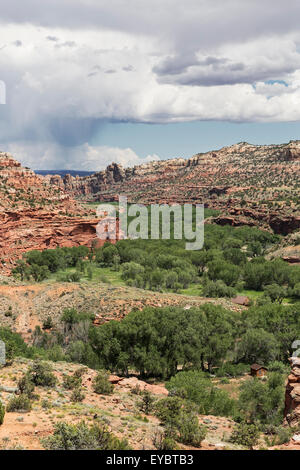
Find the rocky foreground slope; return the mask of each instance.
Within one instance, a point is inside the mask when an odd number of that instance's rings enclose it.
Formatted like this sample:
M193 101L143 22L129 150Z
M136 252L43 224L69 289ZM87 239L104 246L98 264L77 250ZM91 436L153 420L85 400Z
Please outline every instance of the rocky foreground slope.
M98 395L93 391L92 382L97 372L85 367L82 379L82 387L85 397L82 402L77 403L72 400L72 391L65 389L63 385L64 377L71 375L83 367L75 364L60 362L53 364L57 381L56 386L50 388L36 387L37 398L33 403L32 410L27 412L15 411L6 413L3 424L0 428L0 450L38 450L43 449L42 440L52 434L54 427L57 423L64 422L71 424L77 424L82 421L92 424L106 425L110 431L120 439L126 438L132 450L155 449L155 438L162 430L159 419L153 415L145 415L139 410L138 403L141 399L136 393L137 388L150 392L156 401L167 396L167 391L163 384L155 385L148 384L134 377L128 378L122 378L115 376L110 376L110 381L114 387L113 393L109 395ZM210 416L199 416L199 422L207 427L207 435L201 446L201 450L212 450L233 449L238 447L228 442L234 423L229 418ZM29 368L31 361L19 358L10 365L0 370L0 393L2 402L6 405L17 390L17 381ZM178 446L183 450L194 448L182 444Z
M52 185L63 189L73 196L87 200L106 201L116 200L119 194L127 194L130 201L145 203L203 203L208 207L220 210L222 215L216 221L221 224L229 223L233 225L258 225L271 228L277 233L287 234L300 227L299 197L300 167L300 141L292 141L288 144L263 146L257 146L246 143L241 143L212 152L198 154L187 160L180 158L162 161L156 161L125 169L121 165L113 163L103 171L84 177L50 175L45 178Z
M59 325L61 316L65 308L74 308L79 311L95 313L95 324L99 325L110 320L120 320L135 308L141 310L146 307L179 306L187 309L209 302L237 311L243 311L244 307L239 306L226 299L209 299L196 296L188 296L170 293L158 293L127 286L114 286L100 282L86 283L69 283L47 282L36 284L23 284L17 281L8 285L4 285L5 281L0 279L0 325L8 327L20 333L25 339L29 339L33 330L37 325L42 326L51 311L51 318L55 326Z
M14 262L26 251L33 249L55 248L57 246L70 246L84 244L90 244L96 237L95 227L99 220L95 219L94 215L84 209L64 190L50 185L41 177L35 174L32 170L23 167L9 153L0 153L0 269L2 273L8 271Z

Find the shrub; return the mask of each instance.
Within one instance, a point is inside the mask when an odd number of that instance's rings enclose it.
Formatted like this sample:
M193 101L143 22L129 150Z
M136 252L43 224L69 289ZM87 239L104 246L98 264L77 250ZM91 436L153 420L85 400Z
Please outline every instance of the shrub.
M154 407L155 400L153 396L151 395L149 391L144 391L142 395L142 399L138 404L139 410L148 415L149 414L153 411Z
M214 297L218 298L225 297L234 297L236 294L236 290L232 287L228 286L221 280L217 280L216 282L212 281L208 281L203 287L202 293L204 297L209 297L213 298Z
M68 390L72 390L80 386L82 382L82 381L81 377L78 377L66 375L63 379L63 387Z
M234 400L230 399L228 393L215 387L205 373L197 371L183 371L185 372L180 372L170 379L170 381L166 383L166 387L170 392L170 394L185 397L189 400L197 405L199 413L204 414L212 414L220 416L228 416L232 414L234 409Z
M279 373L288 375L288 374L290 370L290 366L283 363L283 362L278 361L274 361L268 364L268 371L271 372L279 372Z
M56 378L53 373L51 365L46 362L42 361L36 360L30 368L28 372L31 381L37 386L53 387L56 383L57 382Z
M0 340L4 341L6 348L6 360L10 360L17 356L27 357L31 357L32 353L32 348L28 347L28 346L24 341L20 334L13 332L9 329L4 327L0 327Z
M163 451L168 450L176 450L177 448L176 442L173 438L169 436L167 431L158 429L154 434L153 437L152 441L154 446L157 450Z
M289 442L293 434L293 430L289 429L291 428L287 428L280 426L282 427L277 428L277 436L276 443L277 445L281 445Z
M28 396L28 398L32 398L33 397L33 393L35 388L34 384L31 380L29 374L27 373L28 374L24 374L18 381L18 387L20 394L24 394Z
M182 407L182 403L183 403L181 399L177 397L168 397L158 401L155 408L156 410L156 415L160 420L164 424L175 425L178 419L179 414Z
M158 401L156 408L156 414L157 416L165 427L167 438L172 440L176 440L184 444L200 447L202 441L205 437L206 433L206 428L200 425L199 424L197 415L190 405L185 401L177 397L169 397Z
M272 284L264 287L264 295L268 298L270 298L272 302L275 302L282 303L282 302L285 296L286 298L287 293L286 289L283 287L276 284Z
M205 426L199 425L197 415L191 412L187 412L181 411L178 422L177 428L179 433L178 440L182 443L187 445L191 445L195 447L200 447L202 442L205 438L207 431Z
M257 444L259 436L259 429L256 424L251 424L241 423L236 425L230 438L230 442L231 442L251 448L251 449Z
M144 267L137 263L133 262L128 262L130 263L124 263L122 266L122 271L121 278L124 280L135 279L138 275L142 275L144 272Z
M74 372L73 376L79 378L81 378L87 371L87 367L83 367L85 366L81 367Z
M48 316L43 322L43 329L46 330L53 328L53 321L51 317L52 316Z
M285 386L284 385L284 378L279 372L273 372L268 374L267 380L264 382L257 378L245 381L240 388L239 401L238 399L239 408L244 417L252 424L258 421L264 424L271 424L280 425L283 420Z
M8 412L12 412L21 410L24 411L30 411L32 406L31 407L31 402L27 395L23 394L20 394L22 395L12 397L7 405L6 410Z
M47 399L43 399L41 403L42 408L46 410L51 409L52 407L52 406L51 402Z
M2 425L4 420L5 412L5 406L3 405L1 401L0 402L0 425Z
M108 379L109 375L106 371L100 371L94 379L93 382L93 388L95 393L99 394L103 394L107 395L112 393L114 388L112 384L110 383Z
M82 402L84 400L85 396L86 395L82 392L82 388L80 387L76 387L73 391L71 395L71 401L76 402Z
M78 424L74 425L64 422L56 424L55 426L53 435L42 440L42 443L45 449L50 450L128 450L130 449L126 440L119 440L111 433L108 430L105 426L94 425L90 427L83 421Z

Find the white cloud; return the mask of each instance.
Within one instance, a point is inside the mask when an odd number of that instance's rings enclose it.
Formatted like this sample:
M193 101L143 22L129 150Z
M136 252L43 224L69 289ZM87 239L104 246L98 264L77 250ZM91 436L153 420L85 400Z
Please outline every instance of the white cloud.
M37 169L46 169L50 170L55 169L83 170L92 171L99 171L104 169L112 162L118 163L125 167L130 167L151 161L161 159L155 154L144 157L140 157L130 148L123 148L104 146L92 146L87 143L77 146L67 148L54 143L49 142L45 145L44 143L22 142L9 144L7 149L18 160L25 166Z
M79 169L89 165L98 165L98 157L107 163L114 158L131 164L140 159L132 150L91 146L92 138L101 120L161 123L200 120L261 121L300 120L300 35L298 25L300 1L290 0L288 5L282 0L227 0L225 9L224 0L163 0L102 1L98 0L47 0L1 1L0 78L7 87L7 105L0 107L0 141L3 148L16 148L33 167L49 165L59 167L74 161Z

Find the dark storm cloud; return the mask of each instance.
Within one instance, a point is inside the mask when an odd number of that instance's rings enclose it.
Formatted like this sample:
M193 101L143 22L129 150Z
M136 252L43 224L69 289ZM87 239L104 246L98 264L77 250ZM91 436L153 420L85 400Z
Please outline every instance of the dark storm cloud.
M154 0L150 2L146 0L116 0L109 2L101 0L91 0L87 2L83 0L25 0L21 2L17 0L1 0L1 22L31 23L40 26L50 27L87 28L104 28L134 33L172 36L177 43L182 43L182 38L198 40L198 47L204 39L207 44L215 44L221 41L228 41L245 40L250 37L274 33L282 34L299 28L300 5L298 0L289 0L288 3L282 0L226 0L225 5L223 0L188 0L184 2L177 0Z
M74 118L59 118L50 121L48 125L53 138L58 144L68 147L77 146L89 141L92 137L101 124L100 120L89 118L84 119Z
M50 158L47 151L49 145L61 159L66 148L72 156L72 148L89 144L102 120L140 122L175 122L201 119L234 120L275 120L279 115L282 120L294 120L300 117L300 37L299 30L300 0L180 0L69 0L0 0L0 25L3 39L0 43L0 78L7 86L7 105L0 110L0 142L29 142L28 154L45 147L45 159ZM286 80L288 87L281 86L278 81ZM257 82L258 87L247 86ZM84 149L77 154L82 158ZM276 95L276 99L265 99Z

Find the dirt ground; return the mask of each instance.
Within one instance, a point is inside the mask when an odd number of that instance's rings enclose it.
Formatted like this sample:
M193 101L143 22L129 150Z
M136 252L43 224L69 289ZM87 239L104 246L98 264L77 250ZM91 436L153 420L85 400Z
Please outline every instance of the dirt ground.
M126 286L114 286L100 282L82 283L70 283L47 282L35 284L13 285L0 284L0 322L2 326L7 326L22 334L25 340L29 339L31 333L37 325L41 326L44 320L50 315L54 324L57 324L65 308L74 308L80 311L90 312L96 315L96 323L100 324L113 319L121 319L125 316L134 308L142 309L148 306L158 307L167 306L178 306L189 308L211 302L234 310L242 311L244 307L236 306L228 300L222 299L210 299L193 296L188 296L177 294L153 292Z
M83 378L83 390L86 396L82 403L75 403L71 401L71 391L65 390L62 385L63 375L69 375L82 366L60 362L52 364L59 383L53 388L36 387L35 392L38 396L30 412L6 412L4 422L0 429L0 449L43 449L41 439L52 433L55 423L66 421L70 423L77 423L83 420L89 423L100 422L106 423L111 431L119 438L126 438L133 449L154 449L153 438L156 432L161 429L159 421L155 416L141 413L137 405L140 397L133 392L138 384L141 390L146 389L157 399L165 397L168 393L163 384L148 384L133 377L126 379L111 375L110 380L114 385L114 391L112 395L97 395L92 388L92 381L96 372L87 368ZM207 427L208 434L200 450L233 448L226 440L230 434L233 424L230 419L212 416L199 416L199 421ZM18 379L29 367L31 361L24 359L17 359L13 364L0 370L0 398L6 404L12 396ZM45 400L51 406L45 409ZM181 448L188 449L187 445Z

